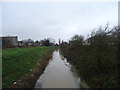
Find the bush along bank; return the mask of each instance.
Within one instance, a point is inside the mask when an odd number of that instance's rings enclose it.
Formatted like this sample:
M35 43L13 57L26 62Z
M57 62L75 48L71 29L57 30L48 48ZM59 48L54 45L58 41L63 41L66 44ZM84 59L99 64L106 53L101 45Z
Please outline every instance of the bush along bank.
M87 83L89 87L94 88L111 88L120 87L120 72L119 74L120 66L120 37L119 39L120 32L120 28L118 27L112 28L114 29L109 29L107 25L105 28L101 28L101 27L91 33L87 39L84 39L84 37L79 35L77 35L73 36L69 42L62 42L61 45L61 51L63 55L67 58L69 62L75 66L81 78L82 79Z
M50 58L52 58L52 52L57 48L55 47L29 47L31 48L27 48L9 49L7 50L6 48L5 52L3 49L3 56L2 54L3 60L3 88L32 88L30 89L34 88L34 86L36 82L36 81L40 75L41 75L45 68ZM6 66L7 64L7 68Z

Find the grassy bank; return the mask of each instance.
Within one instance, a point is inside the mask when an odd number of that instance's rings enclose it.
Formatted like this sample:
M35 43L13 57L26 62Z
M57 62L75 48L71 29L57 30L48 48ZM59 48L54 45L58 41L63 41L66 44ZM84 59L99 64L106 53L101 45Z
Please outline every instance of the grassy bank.
M44 60L41 58L43 58L43 54L44 55L49 51L55 48L53 47L31 47L27 48L17 48L3 49L2 56L2 80L3 78L2 83L3 88L7 88L8 87L23 76L31 70L29 69L32 69L40 60Z

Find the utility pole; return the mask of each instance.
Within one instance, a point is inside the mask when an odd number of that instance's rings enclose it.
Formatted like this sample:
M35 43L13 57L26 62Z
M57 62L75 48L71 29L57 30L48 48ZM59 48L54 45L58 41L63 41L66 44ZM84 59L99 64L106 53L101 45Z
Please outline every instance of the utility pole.
M59 47L61 43L60 37L59 40Z

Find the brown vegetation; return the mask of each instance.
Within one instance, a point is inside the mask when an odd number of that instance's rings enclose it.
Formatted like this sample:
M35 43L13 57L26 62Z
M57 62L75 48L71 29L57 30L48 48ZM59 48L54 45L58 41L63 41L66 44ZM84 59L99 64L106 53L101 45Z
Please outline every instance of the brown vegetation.
M120 28L119 26L109 30L108 25L104 28L100 27L92 32L91 33L87 39L85 40L83 36L76 35L70 39L69 43L65 43L65 42L61 44L61 50L64 56L66 56L69 61L76 67L81 78L82 79L91 87L96 88L94 87L101 88L107 88L105 87L111 88L116 87L120 87L120 50Z

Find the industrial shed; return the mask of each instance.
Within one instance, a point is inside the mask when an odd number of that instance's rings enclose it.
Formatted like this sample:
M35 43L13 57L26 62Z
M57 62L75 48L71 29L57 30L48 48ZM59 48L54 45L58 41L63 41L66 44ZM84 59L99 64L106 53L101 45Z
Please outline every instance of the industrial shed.
M18 37L16 36L8 36L4 37L0 37L0 42L2 42L2 47L5 48L17 47L18 45Z

